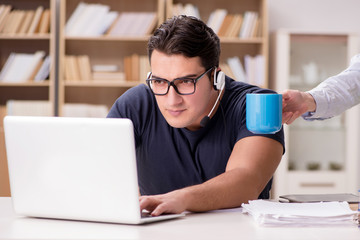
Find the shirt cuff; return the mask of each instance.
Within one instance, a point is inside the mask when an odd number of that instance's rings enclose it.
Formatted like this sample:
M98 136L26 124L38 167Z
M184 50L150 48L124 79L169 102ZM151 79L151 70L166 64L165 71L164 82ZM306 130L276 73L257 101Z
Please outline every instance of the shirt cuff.
M307 112L302 115L303 119L308 120L316 120L327 119L322 117L323 116L324 116L327 110L327 102L325 97L323 96L322 98L321 92L319 92L315 90L311 90L306 93L308 93L313 96L316 106L316 110L313 112Z

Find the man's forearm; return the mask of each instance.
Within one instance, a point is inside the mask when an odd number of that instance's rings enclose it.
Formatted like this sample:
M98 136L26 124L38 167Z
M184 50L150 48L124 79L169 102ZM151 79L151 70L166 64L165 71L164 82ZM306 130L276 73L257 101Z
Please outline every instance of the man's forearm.
M255 176L250 176L245 169L232 169L202 184L197 185L178 190L179 191L183 192L187 210L197 212L225 208L238 207L243 203L247 202L252 199L257 199L262 190L263 186L253 186L256 181Z

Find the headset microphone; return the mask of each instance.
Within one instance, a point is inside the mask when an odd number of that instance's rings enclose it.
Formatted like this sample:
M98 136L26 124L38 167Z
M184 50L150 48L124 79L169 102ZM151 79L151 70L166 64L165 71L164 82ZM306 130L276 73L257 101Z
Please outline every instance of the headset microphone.
M216 100L211 110L208 115L203 118L202 119L200 122L201 127L205 127L209 121L210 119L210 117L218 103L220 99L222 93L225 87L225 74L221 71L220 70L217 74L216 72L216 68L215 67L214 78L214 87L216 90L220 90L220 91Z

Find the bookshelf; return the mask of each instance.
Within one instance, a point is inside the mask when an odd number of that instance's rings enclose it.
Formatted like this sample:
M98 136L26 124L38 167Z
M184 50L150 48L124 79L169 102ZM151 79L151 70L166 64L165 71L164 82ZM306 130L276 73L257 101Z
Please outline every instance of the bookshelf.
M238 33L230 37L221 34L217 32L220 38L221 44L221 53L220 64L228 63L228 59L237 56L245 69L245 56L248 55L254 57L258 55L262 55L262 68L260 72L261 81L256 81L250 80L249 82L256 85L267 88L269 86L268 81L268 31L267 0L240 0L242 1L228 0L219 1L213 0L206 1L196 0L166 0L166 18L173 16L174 9L177 5L181 5L186 8L190 4L196 8L200 18L201 19L210 26L209 20L213 12L220 9L226 11L226 16L231 15L241 15L242 19L242 24L244 24L244 18L247 12L255 12L257 15L258 25L256 34L246 37L240 37ZM227 71L227 68L222 67L224 72L232 77L238 78ZM220 20L220 25L227 20ZM194 11L190 10L190 14Z
M358 144L359 140L359 106L355 106L339 116L323 121L305 121L301 118L295 120L290 126L284 125L285 136L287 149L274 177L274 193L275 197L286 194L310 194L350 192L356 194L358 187L359 180L358 176L359 158ZM274 89L281 92L287 89L296 89L302 91L307 91L313 88L328 77L336 75L348 67L351 57L358 53L358 37L352 33L338 32L304 31L286 29L280 29L272 34L272 51L271 84Z
M126 74L125 58L134 54L146 57L146 63L148 64L146 48L148 39L150 34L137 34L118 35L110 34L108 29L104 34L87 36L84 34L69 31L69 21L72 17L74 12L82 1L80 0L69 0L65 1L61 1L60 12L60 31L59 35L60 43L59 48L60 52L59 81L59 116L64 114L64 106L69 103L74 104L87 104L102 105L110 108L116 99L129 88L137 85L145 81L145 77L130 77ZM118 13L118 17L114 20L113 24L119 19L121 14L132 13L156 13L156 21L152 28L154 28L164 20L165 5L163 0L156 0L142 1L141 5L137 2L124 0L105 0L99 1L89 0L84 2L89 5L101 4L107 6L110 11ZM67 76L66 60L68 56L80 56L83 55L88 56L92 73L92 78L96 78L92 66L97 65L109 65L117 67L118 76L116 80L112 79L108 79L99 74L100 78L84 80L74 79L70 80Z
M50 61L54 63L55 57L55 23L56 19L55 10L55 0L38 0L34 1L20 0L2 0L0 5L10 5L9 14L14 11L25 13L31 11L35 12L39 7L44 10L48 9L49 13L49 24L48 29L41 33L37 30L33 32L25 31L25 28L21 31L15 31L15 27L10 28L6 31L0 31L0 70L3 70L4 66L8 59L11 53L18 53L33 54L37 51L43 51L45 55L50 57ZM51 65L48 80L36 82L31 79L19 82L15 82L10 79L7 81L0 80L0 196L6 196L10 195L5 148L3 124L3 118L7 113L6 105L9 100L40 100L49 102L51 107L50 114L54 115L55 93L55 74L53 65ZM25 23L20 21L20 28ZM17 71L24 71L24 66Z

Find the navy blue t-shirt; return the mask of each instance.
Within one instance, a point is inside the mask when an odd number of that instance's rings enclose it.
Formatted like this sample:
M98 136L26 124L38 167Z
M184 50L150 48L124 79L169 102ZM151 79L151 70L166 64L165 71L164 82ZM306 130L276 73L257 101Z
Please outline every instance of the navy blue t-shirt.
M246 126L245 105L246 93L256 92L268 93L273 91L233 80L226 77L225 92L220 102L220 106L205 127L195 131L191 131L184 128L174 128L168 124L158 108L155 98L148 87L143 84L130 89L118 98L109 112L108 117L113 118L130 118L134 125L135 140L140 192L143 195L149 195L160 194L193 185L202 183L224 172L229 158L235 143L242 138L255 135L247 130ZM284 140L283 129L276 134L262 135L279 141L284 147ZM270 181L258 198L269 198L269 191L272 185Z

